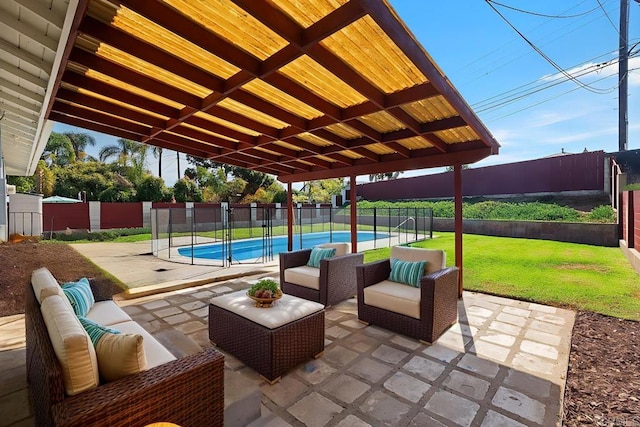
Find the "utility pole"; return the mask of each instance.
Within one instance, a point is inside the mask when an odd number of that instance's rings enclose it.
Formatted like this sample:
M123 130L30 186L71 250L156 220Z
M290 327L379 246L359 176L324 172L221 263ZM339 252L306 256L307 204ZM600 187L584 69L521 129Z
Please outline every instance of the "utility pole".
M620 13L619 44L619 151L626 151L628 146L628 57L629 55L628 48L629 0L621 0Z

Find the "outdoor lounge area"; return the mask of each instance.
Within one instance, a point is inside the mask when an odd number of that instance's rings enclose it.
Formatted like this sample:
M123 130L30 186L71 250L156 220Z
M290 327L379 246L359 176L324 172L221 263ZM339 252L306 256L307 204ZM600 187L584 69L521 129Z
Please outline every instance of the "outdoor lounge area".
M324 320L322 354L316 359L310 356L284 372L275 384L264 381L260 374L230 353L218 347L224 356L225 425L317 425L450 425L556 425L561 416L563 392L574 312L551 307L480 294L465 292L457 307L457 323L432 345L376 326L368 326L358 321L356 299L348 299L323 311ZM209 302L218 295L228 295L245 290L260 277L278 278L278 271L272 273L227 280L215 284L193 287L127 300L116 299L126 313L178 359L200 354L204 349L211 349L209 315ZM0 389L0 395L12 397L0 399L0 408L7 408L8 417L0 421L0 425L33 425L33 413L29 406L25 380L14 374L2 387L24 388L22 392L8 394ZM25 369L25 353L20 341L20 319L6 319L0 329L4 346L12 334L17 335L14 350L0 351L1 365L17 372ZM119 267L112 269L113 274L122 276L130 267L120 260Z
M337 298L332 294L331 261L323 260L313 276L286 275L305 263L217 268L150 260L147 241L129 251L112 252L100 244L59 245L45 261L64 275L64 249L80 251L95 274L128 288L121 294L97 293L94 299L119 317L96 316L145 338L126 339L135 373L108 382L99 365L125 365L101 353L84 330L75 328L72 341L81 343L90 362L66 363L66 333L80 322L55 285L55 296L36 291L25 298L26 315L16 308L0 321L0 427L43 425L141 425L316 426L552 426L561 424L575 318L581 314L559 307L582 307L547 297L547 305L468 291L464 286L463 233L463 169L499 153L500 145L387 0L272 0L266 1L114 0L6 0L0 9L0 60L4 73L0 81L0 206L8 205L7 176L34 177L56 123L172 151L181 154L268 175L285 185L287 250L293 250L294 184L337 178L345 179L345 223L349 224L351 259ZM453 203L453 244L448 265L443 256L430 264L439 268L411 280L415 288L394 285L392 259L362 266L357 236L357 178L432 168L451 168ZM247 299L245 290L266 276L292 289L280 302L280 315L258 315ZM72 366L90 372L79 388L69 387ZM0 214L0 241L10 240L5 209ZM634 389L619 408L638 407ZM511 295L505 280L495 285L496 294ZM89 194L85 207L98 208L99 194ZM146 344L154 358L143 361L140 350ZM7 257L13 275L24 266ZM34 253L48 244L24 242ZM599 355L609 351L607 340L600 339ZM571 408L578 416L588 403ZM578 271L570 265L557 269Z

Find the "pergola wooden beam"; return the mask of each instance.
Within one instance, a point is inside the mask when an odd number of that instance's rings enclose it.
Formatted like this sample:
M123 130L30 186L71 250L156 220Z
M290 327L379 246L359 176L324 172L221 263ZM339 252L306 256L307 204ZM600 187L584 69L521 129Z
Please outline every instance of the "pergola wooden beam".
M166 43L156 43L155 36L130 29L136 17L126 10L115 20L101 5L88 17L83 9L74 31L86 40L71 49L68 60L77 64L62 75L62 80L72 88L60 90L58 99L79 107L56 104L58 116L88 113L89 122L97 122L96 110L109 111L104 117L107 127L137 134L143 143L166 140L177 146L199 147L207 153L204 157L220 162L228 162L255 170L275 172L283 181L304 177L308 179L351 174L348 169L371 170L381 163L386 168L425 167L457 157L466 150L474 152L469 158L478 158L477 143L497 150L497 144L441 73L384 2L377 0L350 0L303 26L295 13L266 0L233 0L230 22L244 19L236 7L253 18L247 28L262 25L282 38L271 44L278 48L263 56L251 54L253 48L243 48L242 41L225 35L222 20L219 28L207 25L208 17L199 20L177 11L163 1L105 0L119 7L125 7L158 25L158 34L168 31L166 40L178 37L236 67L239 71L221 78L197 60L192 60L181 50L168 48ZM322 42L350 25L358 25L357 31L371 31L372 48L384 50L390 39L426 78L417 78L413 84L402 83L397 89L390 90L388 85L360 72L340 50L331 50ZM354 105L352 101L338 105L317 86L307 84L305 78L292 76L293 68L284 73L280 69L303 56L308 57L367 99ZM274 102L269 91L260 94L246 84L260 80L294 99L289 104ZM129 55L126 67L106 49L87 52L88 40L110 46ZM109 76L141 91L100 81L98 74L80 75L82 68ZM208 95L190 93L181 82L189 81L208 91ZM166 70L160 80L146 64ZM373 44L380 28L386 33L387 40ZM298 103L310 107L303 113L296 110ZM309 119L309 108L317 111L320 116ZM319 143L305 137L305 132L325 142ZM384 111L396 119L392 123L382 115ZM87 89L90 93L77 93L72 87ZM252 116L250 109L256 110L267 116ZM425 111L432 98L436 108ZM474 119L485 131L477 133ZM454 133L437 133L449 129L459 129ZM235 25L230 31L242 31L243 27ZM288 148L277 141L282 141L298 149ZM241 104L238 109L225 99ZM391 153L381 149L377 144L385 145ZM203 15L215 9L202 8ZM269 117L287 125L277 125ZM130 24L119 25L122 18ZM215 15L226 12L220 7ZM145 91L161 97L147 96ZM424 117L435 117L426 123Z

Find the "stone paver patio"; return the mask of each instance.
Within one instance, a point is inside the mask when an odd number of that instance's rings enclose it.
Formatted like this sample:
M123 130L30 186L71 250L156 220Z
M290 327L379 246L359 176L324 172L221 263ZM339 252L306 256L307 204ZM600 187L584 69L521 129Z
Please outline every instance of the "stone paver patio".
M258 426L365 426L369 425L422 426L549 426L560 425L565 378L575 313L557 308L480 294L466 292L459 304L459 322L441 337L435 345L425 345L416 340L373 326L367 326L357 321L355 300L349 300L326 311L325 354L294 369L273 386L262 382L256 372L225 352L225 394L228 405L253 393L263 403L255 411L263 416L251 424ZM178 357L197 352L210 345L208 338L208 301L216 295L248 287L253 281L235 280L220 284L193 288L122 302L127 312ZM13 336L19 333L21 319L17 317L0 323L5 351L0 351L0 371L3 379L0 392L0 426L33 425L28 413L26 382L24 378L24 351L18 339L9 337L5 332L11 328Z

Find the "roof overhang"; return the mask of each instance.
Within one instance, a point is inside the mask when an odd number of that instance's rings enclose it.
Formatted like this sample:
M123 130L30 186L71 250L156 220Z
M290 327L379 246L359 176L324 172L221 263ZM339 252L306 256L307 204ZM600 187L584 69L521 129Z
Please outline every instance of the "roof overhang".
M88 0L87 7L78 7L54 88L45 116L49 119L275 175L283 182L288 182L471 163L498 152L496 141L386 2L381 0L219 0L202 3L188 0Z
M45 3L31 0L6 0L0 3L0 88L0 115L5 114L0 123L0 133L2 152L5 164L5 173L9 175L28 176L33 174L50 134L54 123L46 119L47 107L51 100L56 77L63 60L64 49L67 45L73 20L76 15L78 0L51 0Z

